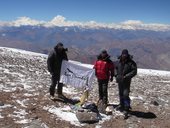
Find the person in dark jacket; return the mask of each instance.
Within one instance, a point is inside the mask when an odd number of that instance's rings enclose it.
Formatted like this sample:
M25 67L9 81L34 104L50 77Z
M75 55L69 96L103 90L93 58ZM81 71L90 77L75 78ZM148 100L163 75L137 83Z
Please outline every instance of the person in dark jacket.
M125 50L122 50L122 53L120 57L119 56L119 61L116 67L116 80L118 84L119 90L119 94L120 104L118 108L121 110L130 111L128 110L132 107L130 107L130 100L129 96L130 90L131 79L137 74L137 67L136 63L132 60L131 54L130 56L129 53L127 49L123 49Z
M110 60L110 56L108 54L106 50L103 50L101 54L97 57L98 60L96 61L94 66L95 72L96 77L97 77L99 89L99 101L102 100L102 101L105 106L107 106L108 100L108 84L109 80L112 81L113 81L114 71L114 65L112 61Z
M58 85L57 91L58 95L59 98L63 98L64 97L62 93L63 83L61 83L59 82L60 78L60 74L62 62L63 60L67 60L68 62L68 58L66 53L67 49L65 49L62 43L58 43L50 53L47 60L48 71L49 71L52 77L51 78L51 85L49 91L51 96L54 97L56 85L57 83Z

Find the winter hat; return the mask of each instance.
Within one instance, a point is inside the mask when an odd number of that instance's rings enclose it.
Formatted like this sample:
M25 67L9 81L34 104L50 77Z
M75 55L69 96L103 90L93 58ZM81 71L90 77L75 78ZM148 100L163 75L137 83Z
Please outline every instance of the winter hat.
M63 46L63 43L60 42L56 45L59 46Z
M59 47L63 47L63 43L60 42L58 43L57 44L54 48L56 51Z
M123 49L122 51L122 55L129 55L129 53L127 49Z
M106 50L102 50L102 52L100 53L107 54L107 51Z

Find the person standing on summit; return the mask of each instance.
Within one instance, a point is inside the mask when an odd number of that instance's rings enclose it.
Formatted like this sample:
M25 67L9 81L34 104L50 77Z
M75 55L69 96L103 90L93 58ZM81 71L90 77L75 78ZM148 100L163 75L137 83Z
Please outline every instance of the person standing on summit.
M63 60L67 60L68 62L67 52L66 54L67 49L64 48L63 44L59 42L50 53L47 60L48 71L50 72L51 76L51 85L49 90L51 98L52 99L54 99L56 84L58 85L57 91L58 95L58 98L65 98L65 97L62 92L63 88L63 83L61 83L59 82L60 78L60 74L62 62Z
M120 103L117 109L119 109L121 111L125 111L125 116L127 115L130 108L131 108L130 105L130 96L129 98L130 88L131 80L137 73L137 67L136 63L132 60L132 56L128 54L130 53L128 51L127 49L123 49L121 54L119 58L118 57L119 61L116 67L116 75L115 73L117 84L118 82L119 93L119 97Z
M96 61L94 65L95 73L96 76L98 81L99 91L99 101L102 101L104 106L104 108L106 108L108 103L108 83L110 81L108 80L113 81L114 71L114 65L112 61L110 60L110 56L108 54L106 50L103 50L99 56L98 55L98 60Z

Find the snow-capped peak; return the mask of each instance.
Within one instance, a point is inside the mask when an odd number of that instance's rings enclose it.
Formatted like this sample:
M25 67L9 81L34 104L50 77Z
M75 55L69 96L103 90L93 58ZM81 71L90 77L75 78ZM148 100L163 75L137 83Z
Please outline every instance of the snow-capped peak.
M139 30L146 30L163 31L169 31L170 29L170 25L168 24L149 23L143 23L142 21L136 20L129 20L119 23L101 23L94 21L80 22L76 21L72 21L66 20L66 18L60 15L55 16L52 20L48 21L41 21L29 18L30 17L19 17L17 20L9 22L4 21L0 21L0 26L17 26L17 27L25 25L33 25L31 26L41 25L46 27L63 26L69 27L70 26L76 26L84 28L90 28L94 29L99 28L105 28L122 29Z
M16 26L27 25L33 25L31 26L39 25L43 23L43 21L40 21L32 19L28 17L19 17L18 19L12 22L12 25Z

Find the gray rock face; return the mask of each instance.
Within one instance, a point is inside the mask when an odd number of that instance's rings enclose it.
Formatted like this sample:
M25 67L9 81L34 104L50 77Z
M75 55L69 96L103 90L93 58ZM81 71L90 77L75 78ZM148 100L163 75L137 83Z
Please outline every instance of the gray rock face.
M30 123L29 124L27 127L28 128L47 128L47 126L40 121L38 120L34 120Z
M99 122L99 118L97 113L84 111L85 112L77 112L76 115L77 119L78 117L79 122L84 123L94 123Z

